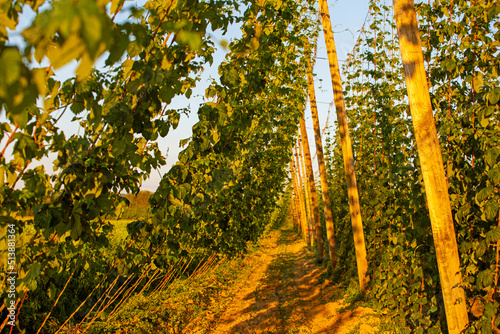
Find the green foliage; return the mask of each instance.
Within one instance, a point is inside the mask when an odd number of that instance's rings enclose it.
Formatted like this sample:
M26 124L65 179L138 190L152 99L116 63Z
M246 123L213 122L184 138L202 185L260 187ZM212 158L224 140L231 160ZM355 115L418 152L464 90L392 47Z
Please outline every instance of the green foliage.
M172 284L168 290L152 296L137 295L133 299L115 318L113 322L97 321L88 332L91 333L126 333L130 331L134 331L142 333L156 333L160 331L164 333L179 333L195 318L200 316L205 309L212 305L212 302L222 288L221 284L226 282L209 281L207 282L197 282L188 286L181 282Z
M292 195L292 190L293 190L291 186L289 186L285 193L281 197L277 203L277 205L273 212L271 213L270 220L269 224L267 228L269 230L276 229L280 227L289 219L291 214L290 211L290 207Z
M130 331L145 333L156 333L160 331L164 333L182 333L187 325L196 320L200 321L210 315L207 311L214 312L219 308L219 299L224 298L237 277L247 269L239 257L231 261L222 262L215 266L213 270L189 279L189 285L183 280L179 280L173 283L164 291L147 294L140 294L132 298L128 305L119 311L112 322L101 320L96 321L90 328L88 333L126 333Z
M290 158L290 150L301 110L305 100L304 59L305 47L302 39L315 33L316 24L308 4L284 2L278 7L276 3L268 2L261 9L253 3L244 14L243 37L229 44L230 52L219 68L220 84L214 81L205 94L210 101L202 105L198 111L199 122L193 126L193 136L184 143L186 147L179 155L179 161L163 179L158 190L151 198L154 214L151 221L159 221L170 230L164 235L174 254L215 251L226 254L236 254L245 250L249 242L254 241L263 233L286 182L286 165Z
M430 66L432 85L435 96L441 96L441 99L434 98L433 102L436 113L443 154L448 174L449 189L456 226L468 304L473 309L474 303L485 306L482 312L471 312L471 325L468 331L488 333L493 330L492 323L500 301L497 296L492 299L492 292L496 285L493 272L498 265L496 257L496 244L491 242L495 237L499 222L498 205L500 201L496 172L499 165L498 152L500 128L498 122L500 111L496 95L500 86L498 79L500 64L497 54L500 40L499 27L500 6L495 1L475 2L457 2L453 1L445 8L437 6L424 6L422 10L428 19L442 28L431 31L424 37L441 43L431 43L426 53L432 55ZM460 66L445 66L443 63L446 58L460 63Z
M18 300L29 295L18 320L30 333L38 329L53 307L45 332L55 331L88 296L90 300L71 319L72 325L82 320L98 297L117 278L139 276L149 280L180 263L186 263L181 275L190 275L207 255L240 255L272 225L280 223L286 215L290 193L285 191L288 180L287 166L306 92L305 72L306 42L317 35L316 13L312 2L304 1L218 1L147 1L142 9L124 5L124 1L0 1L0 111L6 118L0 125L0 228L3 236L10 225L15 227L17 242ZM346 104L350 118L370 266L371 296L415 332L437 333L443 330L444 316L432 238L416 148L414 144L392 16L388 7L375 0L371 1L371 22L346 65ZM493 277L498 264L495 256L499 238L500 126L499 4L491 0L478 2L446 0L420 5L422 35L436 120L442 147L463 267L464 283L471 312L470 332L488 332L500 326L498 284ZM164 176L156 192L149 197L148 212L137 209L146 206L139 187L152 171L166 163L156 141L178 126L182 111L167 108L176 96L190 97L204 67L212 62L214 47L209 30L226 32L231 23L241 23L242 38L229 42L227 58L219 67L220 81L213 80L199 109L192 137L185 141L178 162ZM337 137L329 139L329 176L340 260L335 277L355 278L356 272L344 174ZM18 28L21 13L29 7L37 14L29 27L20 32L23 47L14 45L8 31ZM144 312L142 325L147 332L168 324L164 314ZM77 76L60 83L51 71L77 60ZM7 237L0 238L0 286L5 292ZM109 220L126 211L134 220L121 227L119 241ZM78 134L66 134L58 121L69 114L79 126ZM174 310L166 315L180 324L198 311L187 308L184 313ZM185 293L197 302L208 303L204 289ZM140 207L119 193L139 194ZM106 68L97 71L92 65L99 58L105 59ZM124 312L122 322L135 327L137 321ZM53 171L46 171L40 160L53 159ZM148 307L139 296L132 306ZM146 288L143 281L133 278L139 289ZM101 330L114 330L103 322ZM51 66L41 68L42 59ZM33 219L20 219L32 213Z
M278 221L276 208L285 188L290 149L300 113L305 101L304 40L316 34L315 9L307 2L284 1L268 2L262 7L254 1L189 1L170 2L150 0L141 8L119 1L79 1L57 0L46 4L42 1L0 2L0 111L6 120L0 123L0 229L14 223L17 237L18 270L17 299L29 296L19 315L19 323L30 332L36 331L53 307L49 320L42 331L55 332L84 300L89 299L71 319L70 324L82 321L98 297L117 277L152 276L145 268L164 272L181 258L193 261L184 269L187 275L207 256L216 253L232 256L246 251L249 243L258 239L271 221ZM198 110L199 120L177 163L164 177L157 191L150 197L147 212L119 193L143 196L139 192L141 184L153 171L166 163L156 141L178 126L182 110L168 109L175 96L190 97L204 67L212 63L215 48L208 32L219 30L224 34L232 23L241 23L243 37L230 43L226 60L220 67L220 82L214 81L207 90L206 101ZM22 45L15 47L9 31L18 28L20 15L29 5L36 13L29 27L18 33ZM73 61L79 62L76 77L59 82L52 71ZM0 239L0 280L5 283L7 240ZM109 220L124 214L133 220L116 232ZM69 117L79 128L76 134L66 133L59 120ZM54 167L48 172L40 162L49 157ZM99 70L92 68L97 59L104 59L106 66ZM22 220L29 213L34 215L32 219ZM51 65L40 68L41 60Z
M371 16L352 54L344 67L347 83L344 91L355 155L356 168L370 269L371 286L369 294L376 299L381 307L400 317L412 331L419 333L447 332L432 237L417 152L414 142L392 11L380 1L375 0L370 3ZM498 312L499 298L491 295L498 283L494 282L494 270L499 265L496 256L500 195L498 189L499 106L497 96L499 87L498 74L500 66L498 58L500 6L494 1L434 1L431 5L419 4L421 34L432 99L446 171L464 277L464 283L470 308L471 332L491 332L493 319ZM346 258L335 275L356 274L343 167L340 157L338 137L333 137L329 143L331 196L334 209L339 258Z
M143 219L148 217L149 213L149 203L148 201L152 194L151 192L147 191L140 191L137 195L131 194L123 195L129 202L128 206L123 209L123 213L119 217L120 219L135 220Z

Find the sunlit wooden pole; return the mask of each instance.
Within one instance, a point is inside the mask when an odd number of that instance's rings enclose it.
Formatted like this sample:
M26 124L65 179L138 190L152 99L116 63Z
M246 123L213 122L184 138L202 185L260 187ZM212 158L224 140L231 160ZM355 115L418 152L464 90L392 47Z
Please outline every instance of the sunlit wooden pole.
M333 217L330 199L326 168L323 152L323 148L321 136L321 132L317 108L314 84L312 68L311 62L308 61L307 77L308 81L309 98L312 116L316 147L316 152L320 174L323 205L329 250L329 252L332 270L335 270L337 262L337 255L335 249L335 239Z
M293 219L294 231L296 228L298 233L300 230L300 220L299 220L297 208L296 203L296 197L294 193L294 190L292 190L291 200L290 207L290 211Z
M297 214L296 205L296 193L295 186L296 188L293 172L294 174L293 168L292 161L290 161L289 166L291 178L291 186L292 188L290 202L290 207L289 211L292 218L293 225L293 229L299 229L300 227L300 221Z
M308 223L307 205L305 195L303 190L301 173L300 168L299 156L297 147L297 143L294 148L295 150L295 162L294 166L296 171L296 175L297 185L298 190L301 209L301 222L303 234L304 239L307 244L309 244Z
M309 196L309 186L307 185L306 174L306 168L304 162L304 155L302 152L302 145L300 139L300 135L298 136L297 149L298 155L300 162L300 170L302 177L301 181L304 189L304 203L306 208L307 216L307 236L308 244L311 248L314 248L314 236L312 235L311 220L312 222L311 213L311 199Z
M299 144L298 144L300 160L302 169L302 174L304 177L304 190L306 194L307 206L308 212L309 214L307 219L309 228L309 242L311 246L311 249L314 249L314 229L312 225L313 224L311 194L309 190L309 186L307 178L306 166L302 144L302 141L299 135Z
M294 161L294 157L293 150L292 151L292 159L290 163L290 166L292 175L293 189L295 193L295 203L299 224L298 228L301 230L304 238L305 240L304 218L302 200L300 187L298 184L298 178L296 169Z
M317 196L312 164L312 160L309 145L308 137L305 122L303 117L300 121L301 139L302 137L302 145L304 153L304 157L306 168L306 173L309 187L309 191L311 200L312 218L313 227L317 246L318 250L318 255L319 259L322 259L324 254L324 248L321 227Z
M426 76L416 14L413 0L393 0L396 21L405 77L416 140L426 193L442 290L449 334L461 333L468 326L468 316L464 291L462 287L462 280L458 250L442 156L435 124Z
M328 56L337 117L339 134L340 135L348 192L348 196L355 248L359 282L361 292L365 292L368 279L366 274L368 266L366 258L366 250L357 185L354 166L354 160L351 141L348 129L348 125L341 82L338 60L327 2L326 0L318 0L322 22L323 29Z

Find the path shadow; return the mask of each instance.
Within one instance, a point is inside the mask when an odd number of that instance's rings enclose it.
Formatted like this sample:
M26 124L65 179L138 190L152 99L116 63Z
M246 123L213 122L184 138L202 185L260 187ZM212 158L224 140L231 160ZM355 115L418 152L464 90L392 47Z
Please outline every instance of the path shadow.
M340 307L341 303L337 303L335 309L331 303L344 299L343 292L323 277L326 269L317 264L313 253L308 250L305 244L293 230L282 229L277 245L279 252L274 256L257 284L255 289L242 298L251 303L229 318L221 320L220 324L234 324L225 333L235 334L266 333L336 333L348 323L352 323L355 318L364 315L363 311L355 309L354 303L343 308L345 312L341 314L334 312ZM354 309L350 309L352 305Z

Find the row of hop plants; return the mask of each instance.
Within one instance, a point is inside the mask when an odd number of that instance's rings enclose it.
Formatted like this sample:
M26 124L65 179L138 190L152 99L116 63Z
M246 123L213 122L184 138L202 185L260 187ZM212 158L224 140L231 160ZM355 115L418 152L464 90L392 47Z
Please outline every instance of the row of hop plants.
M181 278L195 271L213 257L234 256L245 252L250 244L263 234L284 190L290 149L302 106L305 101L305 40L316 34L315 11L308 1L240 1L147 1L143 8L124 5L123 1L59 0L42 7L43 1L0 4L0 15L9 19L0 23L0 107L5 109L6 120L0 123L0 133L3 147L0 158L0 228L15 225L17 239L16 328L29 332L52 333L79 325L82 330L95 315L106 318L138 291L152 291L172 277ZM177 127L185 110L168 109L174 96L190 97L203 69L213 62L214 43L209 34L210 29L225 34L232 23L241 25L243 37L231 41L226 59L219 68L220 81L214 80L206 92L205 102L200 106L192 137L180 144L184 146L178 161L164 176L157 190L149 199L150 210L146 216L127 225L128 237L112 247L113 226L110 222L127 203L120 193L138 193L142 181L167 162L156 141ZM10 44L7 28L14 29L27 5L37 14L32 25L20 34L26 44L23 50ZM8 319L6 287L7 249L5 237L0 242L0 280L4 307L0 309L2 319ZM63 82L57 81L52 70L62 66L74 59L80 61L76 76ZM65 134L62 123L68 116L81 130L75 134ZM51 172L38 162L49 155L55 158ZM103 71L92 69L93 61L107 56ZM42 69L38 64L45 56L52 65ZM97 304L100 297L106 294L117 298ZM20 219L32 210L34 219ZM0 322L2 331L10 331L5 322ZM20 71L5 71L9 67Z
M353 145L368 256L370 281L370 295L378 300L381 308L386 309L400 322L416 333L439 333L447 331L431 228L407 99L392 7L381 0L372 0L370 4L370 15L344 68L344 92ZM418 4L419 24L434 113L446 172L460 256L470 322L467 332L498 333L500 326L499 308L500 190L500 82L498 74L500 70L500 4L495 1L463 1L447 0ZM339 264L336 274L345 273L356 275L356 263L354 258L345 180L338 135L327 138L330 193L336 224Z

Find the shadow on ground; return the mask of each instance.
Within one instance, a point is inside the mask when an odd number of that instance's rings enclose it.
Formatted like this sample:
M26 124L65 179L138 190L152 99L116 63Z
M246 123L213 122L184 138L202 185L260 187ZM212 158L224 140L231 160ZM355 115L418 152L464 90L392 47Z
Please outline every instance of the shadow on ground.
M263 253L261 267L256 269L256 274L248 279L233 300L230 310L219 319L215 333L325 333L348 333L366 323L366 319L373 311L363 308L357 308L343 304L343 292L322 276L326 269L317 265L313 254L307 249L306 245L293 230L283 228L275 242L275 247ZM365 328L362 332L367 333L372 332ZM337 313L342 308L345 312Z

